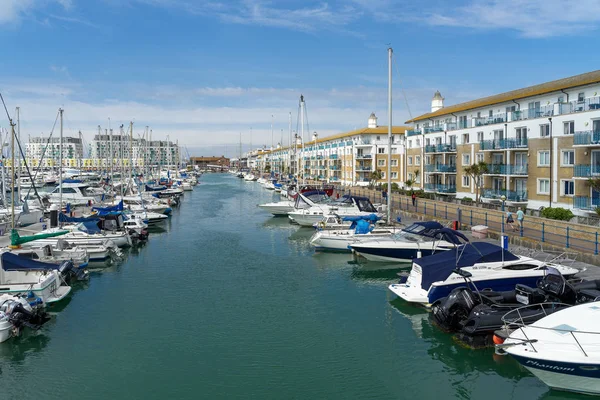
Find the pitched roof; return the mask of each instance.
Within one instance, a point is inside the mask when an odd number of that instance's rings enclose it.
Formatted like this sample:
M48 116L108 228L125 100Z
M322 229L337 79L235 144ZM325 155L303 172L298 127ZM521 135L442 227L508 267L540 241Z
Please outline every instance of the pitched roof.
M510 101L557 91L564 89L596 83L600 82L600 70L594 71L561 79L503 93L446 107L436 111L419 116L405 122L410 123L453 113L465 111L477 108Z

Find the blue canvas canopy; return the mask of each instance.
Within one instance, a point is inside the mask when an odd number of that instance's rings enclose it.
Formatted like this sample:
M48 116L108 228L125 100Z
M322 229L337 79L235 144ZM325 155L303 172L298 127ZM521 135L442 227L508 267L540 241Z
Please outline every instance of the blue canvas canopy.
M63 213L59 213L59 220L60 222L71 223L78 223L88 221L97 221L100 219L96 216L88 217L71 217Z
M80 224L80 230L91 234L98 233L102 232L98 225L98 221L85 221Z
M469 239L465 235L458 231L448 228L443 228L434 232L435 237L457 245L461 244L460 238L465 242L469 242Z
M370 215L354 216L347 216L342 218L343 221L351 221L352 223L349 229L355 229L355 233L361 234L368 233L371 229L370 224L377 222L380 218L375 214L368 214ZM365 223L360 223L362 221Z
M477 263L492 262L511 261L518 260L517 256L497 245L491 243L481 242L475 242L459 246L453 249L434 254L414 261L414 263L421 267L422 275L421 287L427 291L433 282L443 281L449 277L454 269L471 266Z
M162 185L145 185L146 192L147 191L159 191L166 190L167 188L166 186Z
M122 211L123 209L123 200L121 200L117 205L106 207L92 207L92 210L95 210L99 212L105 212Z
M51 270L58 269L59 265L57 264L46 263L34 260L19 256L10 252L6 252L1 255L2 269L6 271L31 270Z

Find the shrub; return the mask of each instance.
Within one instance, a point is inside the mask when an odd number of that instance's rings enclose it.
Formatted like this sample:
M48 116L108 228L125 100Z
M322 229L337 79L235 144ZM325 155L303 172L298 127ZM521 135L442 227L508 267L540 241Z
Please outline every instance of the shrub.
M465 197L461 199L461 203L464 204L468 204L473 203L473 199L470 197Z
M596 207L594 210L597 216L600 217L600 207Z
M554 208L548 207L541 210L541 216L545 218L557 220L568 221L574 217L574 214L568 209L557 207Z

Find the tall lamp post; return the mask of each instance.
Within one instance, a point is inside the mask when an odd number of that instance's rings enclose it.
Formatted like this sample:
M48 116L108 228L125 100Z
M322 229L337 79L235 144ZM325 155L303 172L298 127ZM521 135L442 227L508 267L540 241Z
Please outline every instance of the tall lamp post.
M502 209L501 226L501 241L502 241L501 245L504 250L505 232L505 205L506 197L504 194L500 196L502 203L501 211Z

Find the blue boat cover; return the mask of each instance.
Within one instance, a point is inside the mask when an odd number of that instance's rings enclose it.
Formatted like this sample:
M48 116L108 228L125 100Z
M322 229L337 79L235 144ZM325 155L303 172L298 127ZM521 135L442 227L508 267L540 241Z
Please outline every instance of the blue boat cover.
M88 221L97 221L100 219L96 216L88 217L71 217L60 212L59 216L59 220L60 222L71 223L78 223Z
M46 263L34 260L19 256L10 252L6 252L1 255L2 269L6 271L31 270L51 270L58 269L59 265L57 264Z
M91 234L98 233L102 232L98 226L97 221L86 221L81 223L81 225L80 230Z
M354 222L362 220L370 221L371 222L375 222L379 220L381 218L374 214L368 214L370 215L354 216L347 216L342 218L343 221L350 221Z
M356 234L366 234L370 232L371 231L373 226L372 226L368 220L360 220L355 222L352 224L356 224L355 231Z
M435 231L434 236L451 243L458 245L462 244L461 243L460 238L465 242L469 242L469 239L465 235L458 231L448 228L443 228Z
M83 183L83 181L78 179L64 179L63 178L62 183Z
M145 185L146 191L159 191L166 190L167 188L166 186L162 185L155 185L149 186L151 185Z
M471 266L477 263L492 262L511 261L518 260L517 256L497 245L485 242L474 242L459 246L453 249L434 254L414 261L414 264L418 264L421 268L422 274L422 279L421 286L424 290L428 290L432 283L446 280L452 273L453 269Z
M99 212L108 212L119 211L123 211L123 201L122 199L119 203L113 206L105 207L92 207L92 210L95 210Z

